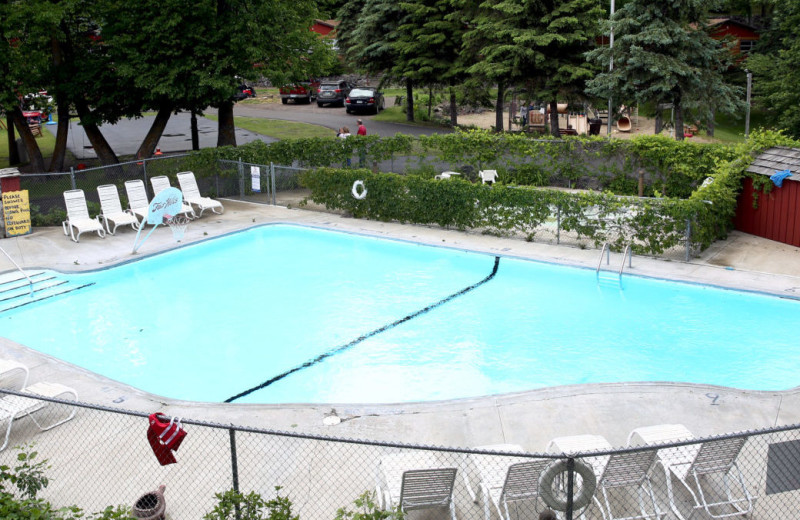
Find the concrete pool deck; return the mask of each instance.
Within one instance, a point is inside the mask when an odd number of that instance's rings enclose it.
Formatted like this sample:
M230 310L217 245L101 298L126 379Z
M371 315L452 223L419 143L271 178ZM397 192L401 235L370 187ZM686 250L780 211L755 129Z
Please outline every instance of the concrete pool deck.
M272 405L200 403L177 401L146 393L0 338L0 356L26 363L31 369L30 383L43 380L60 382L76 389L82 402L149 413L158 409L167 414L211 422L340 437L416 443L460 447L507 443L518 444L532 452L543 452L548 441L557 436L591 433L605 436L615 446L624 446L628 433L636 427L662 423L681 423L700 436L800 423L800 389L777 392L756 392L704 385L673 383L637 383L564 386L511 394L440 402L378 405L341 404L311 405L296 404ZM428 227L359 220L329 213L227 201L224 215L208 215L188 225L183 245L259 225L274 223L296 224L596 269L599 256L598 250L550 245ZM796 298L800 297L800 251L796 248L735 233L688 263L640 257L633 258L632 274L715 285ZM133 258L131 254L135 233L128 228L104 239L86 233L76 245L64 236L61 228L37 228L32 235L0 241L0 245L25 269L48 268L66 272L100 269L175 247L176 243L168 229L157 229ZM322 419L334 410L342 422L325 426ZM0 273L12 269L5 259L1 260ZM622 255L612 255L611 264L619 264Z

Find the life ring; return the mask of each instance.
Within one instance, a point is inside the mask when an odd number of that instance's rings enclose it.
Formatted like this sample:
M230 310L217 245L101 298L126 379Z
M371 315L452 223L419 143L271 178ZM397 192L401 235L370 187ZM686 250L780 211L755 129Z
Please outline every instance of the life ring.
M365 199L367 192L365 185L363 180L356 180L353 184L351 192L354 198L361 200Z
M554 488L554 484L558 487L556 480L562 473L566 474L568 471L566 459L553 461L542 473L539 480L539 492L542 499L550 508L562 512L567 510L567 497L561 498L562 492ZM573 511L582 509L590 503L596 488L597 480L593 468L581 460L574 459L574 472L582 477L582 485L578 488L579 492L573 498Z

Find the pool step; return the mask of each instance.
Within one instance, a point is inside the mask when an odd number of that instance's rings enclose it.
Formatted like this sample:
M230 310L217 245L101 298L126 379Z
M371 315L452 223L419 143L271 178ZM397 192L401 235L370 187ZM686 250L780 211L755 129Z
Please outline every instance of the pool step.
M83 284L78 284L62 278L51 272L37 271L28 273L31 282L19 272L0 275L0 313L47 299L65 294L93 285L95 283Z

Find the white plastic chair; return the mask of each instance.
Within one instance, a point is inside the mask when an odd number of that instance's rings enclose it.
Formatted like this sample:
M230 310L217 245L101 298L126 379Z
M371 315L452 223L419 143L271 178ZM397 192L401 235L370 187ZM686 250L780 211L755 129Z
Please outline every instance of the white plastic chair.
M498 174L496 170L479 170L479 176L481 179L483 184L493 184L498 179Z
M14 388L2 386L2 388L8 388L16 390L21 390L27 385L29 377L29 370L27 366L21 363L15 361L0 359L0 379L3 379L16 372L20 372L22 377L22 382L18 388Z
M221 214L225 211L221 202L210 198L201 196L194 173L190 171L177 173L177 178L185 201L191 205L196 211L199 218L205 210L210 210L214 213Z
M691 518L696 512L702 509L712 518L724 518L749 515L752 511L756 497L749 492L744 477L735 461L748 438L744 437L740 437L707 441L689 445L658 449L658 460L664 469L671 509L679 519ZM628 446L637 439L644 444L657 444L690 440L695 436L682 424L664 424L634 429L628 436ZM671 477L675 477L689 493L695 504L687 517L680 512L673 490ZM715 501L710 501L703 484L712 475L721 476L724 496ZM731 474L735 477L741 492L740 496L734 497L730 484Z
M0 451L6 448L14 421L29 415L39 429L43 431L49 430L72 419L76 412L75 407L71 407L72 411L67 417L49 425L43 425L34 414L52 403L44 400L16 395L6 394L0 400L0 423L7 421L5 436L3 443L0 447ZM72 395L77 401L77 394L74 389L57 383L39 382L23 389L23 393L52 398L58 398L65 395Z
M135 216L139 223L138 225L146 225L149 208L149 201L144 182L139 178L134 180L129 180L124 183L129 205L130 212Z
M134 230L138 229L139 221L135 215L129 210L122 209L118 191L116 185L110 184L98 186L97 190L101 206L101 213L98 218L104 223L107 232L114 235L117 227L121 226L130 225Z
M105 238L106 233L104 228L99 219L90 217L84 193L82 189L76 189L63 192L67 214L67 220L61 223L65 235L70 236L73 241L77 243L81 234L85 232L97 232L101 238Z
M154 194L154 195L159 193L165 189L171 187L169 180L166 176L155 176L150 179ZM196 214L191 206L185 199L182 203L182 210L178 213L190 219L196 218Z

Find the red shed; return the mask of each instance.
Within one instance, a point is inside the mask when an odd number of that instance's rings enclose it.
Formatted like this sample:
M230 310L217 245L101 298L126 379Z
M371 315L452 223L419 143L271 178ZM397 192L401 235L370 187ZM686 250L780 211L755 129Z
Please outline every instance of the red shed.
M742 192L739 196L737 209L734 221L735 228L747 233L788 244L800 247L800 149L781 147L775 147L766 151L756 158L747 171L753 174L770 177L781 171L789 170L791 175L783 179L781 188L773 184L771 191L766 194L759 189L756 196L752 178L746 176Z
M710 28L711 36L716 39L722 39L726 37L732 37L735 42L732 51L736 54L740 54L747 55L751 50L760 37L756 28L748 24L730 17L723 17L719 18L712 18L707 21Z
M327 36L331 38L336 38L336 29L340 22L336 20L325 20L315 19L313 24L310 29L310 30L319 34L322 36Z

